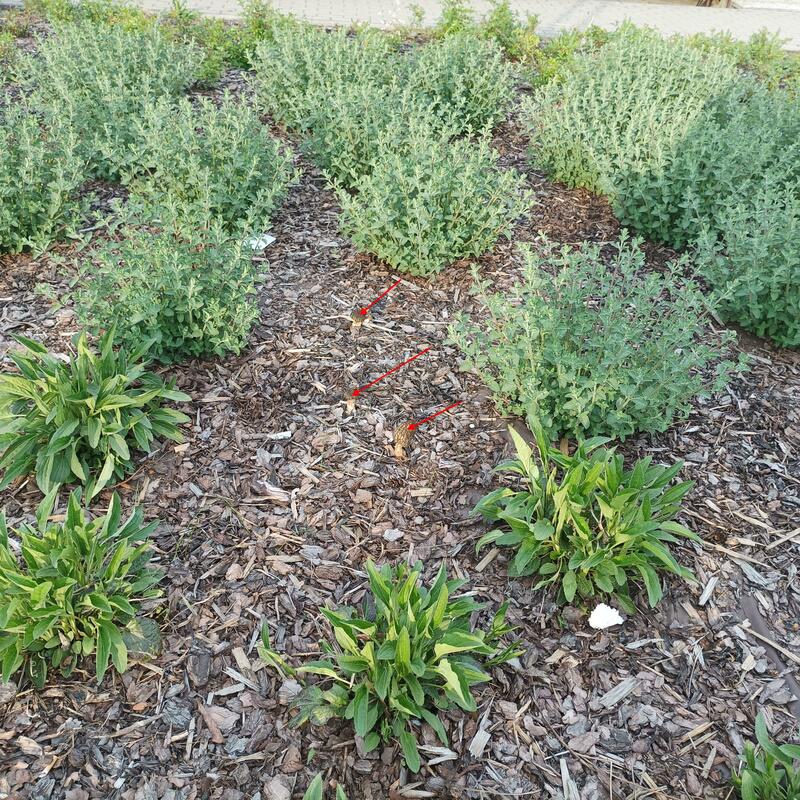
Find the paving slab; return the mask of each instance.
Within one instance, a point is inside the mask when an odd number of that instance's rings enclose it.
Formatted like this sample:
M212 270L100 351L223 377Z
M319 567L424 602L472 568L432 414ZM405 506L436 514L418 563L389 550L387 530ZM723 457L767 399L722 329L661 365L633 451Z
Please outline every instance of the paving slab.
M510 0L512 8L521 15L534 14L539 18L538 30L546 39L568 29L583 29L593 24L608 29L614 29L627 19L636 24L654 27L666 35L704 33L727 31L737 40L745 40L758 30L766 29L786 39L785 49L800 52L800 3L795 0L781 0L779 8L748 7L744 8L699 7L673 4L661 4L608 0ZM383 28L412 23L414 19L409 0L272 0L275 8L316 24L336 26L360 22ZM186 6L205 14L232 19L242 16L238 0L186 0ZM424 14L424 25L432 24L440 16L441 8L439 0L419 0L416 4ZM170 9L171 0L136 0L137 5L148 10L161 11ZM485 0L476 0L473 5L479 16L491 7Z

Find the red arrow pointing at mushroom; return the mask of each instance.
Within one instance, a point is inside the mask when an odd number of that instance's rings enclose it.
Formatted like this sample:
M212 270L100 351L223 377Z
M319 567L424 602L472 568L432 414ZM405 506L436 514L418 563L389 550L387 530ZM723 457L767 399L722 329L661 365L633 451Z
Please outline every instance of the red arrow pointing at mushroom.
M399 364L395 367L372 381L354 390L352 396L356 397L362 392L380 381L389 375L395 372L422 355L429 351L432 348L428 347Z
M459 401L452 404L430 416L419 421L415 423L410 423L407 428L412 431L429 421L440 415L461 404L464 401Z

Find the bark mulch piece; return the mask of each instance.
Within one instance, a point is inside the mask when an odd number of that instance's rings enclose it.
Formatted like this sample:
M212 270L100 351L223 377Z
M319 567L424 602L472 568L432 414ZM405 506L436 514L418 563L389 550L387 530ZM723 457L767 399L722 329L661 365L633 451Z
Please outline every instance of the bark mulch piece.
M644 798L727 797L730 771L760 707L780 738L795 730L799 644L800 358L747 338L740 343L751 358L750 370L663 435L637 437L622 447L628 458L651 453L658 462L686 461L684 474L697 481L682 519L704 537L705 546L683 545L678 556L697 572L697 586L670 581L664 601L609 632L592 631L583 610L557 607L527 581L509 581L501 554L476 557L473 546L486 527L468 516L475 501L496 483L491 468L509 452L505 425L478 379L458 370L459 355L445 339L455 313L472 309L469 271L457 265L432 282L405 278L359 327L351 315L401 276L355 252L337 230L338 206L320 174L301 159L303 174L272 227L277 240L264 254L261 318L241 356L179 365L169 371L192 398L186 443L153 453L119 489L127 506L143 503L147 516L164 521L154 541L167 576L155 614L163 629L163 654L98 684L89 672L51 681L42 693L14 684L0 689L0 798L170 800L194 798L284 800L301 794L317 770L344 786L353 800L441 797L610 798ZM441 749L430 730L422 730L424 768L417 777L406 773L393 746L366 755L347 724L291 729L288 703L298 687L263 666L255 653L260 626L267 622L274 647L296 664L315 653L326 631L318 610L323 604L356 603L365 591L365 558L422 560L430 576L444 560L492 610L506 598L525 652L518 663L494 670L495 681L479 690L479 713L443 715L451 746ZM62 351L78 328L70 307L52 307L46 295L60 296L70 278L69 246L60 247L66 266L48 257L3 257L0 273L0 319L4 349L15 332L33 336ZM558 242L609 241L620 229L604 200L551 184L527 166L524 137L511 124L497 133L505 161L526 172L540 202L513 238L533 242L542 231ZM503 243L479 262L485 275L512 281L519 259L512 243ZM2 493L11 521L32 513L40 497L30 481ZM394 430L459 400L461 405L419 429L397 458ZM431 351L353 400L351 392L427 346ZM654 266L663 261L664 249L650 248Z

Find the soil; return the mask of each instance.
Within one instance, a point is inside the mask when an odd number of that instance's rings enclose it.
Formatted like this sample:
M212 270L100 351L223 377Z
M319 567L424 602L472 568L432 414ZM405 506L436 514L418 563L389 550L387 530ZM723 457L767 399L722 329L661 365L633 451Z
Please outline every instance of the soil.
M759 709L779 740L797 730L797 676L800 647L800 357L744 335L737 345L752 359L749 370L662 435L634 437L621 447L627 458L649 454L662 464L684 459L683 475L697 482L681 518L705 543L678 547L679 560L696 571L697 585L668 580L664 602L603 633L587 626L587 609L556 607L552 597L506 576L504 554L475 554L475 541L487 529L469 513L478 498L499 484L491 469L509 453L506 425L477 377L459 370L459 354L445 339L455 313L472 310L470 269L457 263L432 282L401 276L357 252L339 233L337 201L319 171L298 156L302 175L270 230L277 240L264 251L260 318L242 355L177 365L168 372L191 398L185 444L163 446L117 489L128 508L137 503L162 523L155 539L166 595L152 607L164 635L162 655L96 682L90 667L65 681L54 675L43 692L15 683L0 687L0 798L166 800L285 800L300 796L318 770L355 800L414 798L729 798L729 775ZM425 728L422 773L409 775L393 746L365 755L347 723L292 729L288 702L297 688L261 663L256 652L260 626L267 623L274 647L295 665L316 654L327 631L319 607L360 601L366 558L387 561L421 559L429 576L444 562L491 611L504 600L525 652L517 662L493 670L493 682L477 689L479 712L443 714L451 745L444 749ZM613 240L620 228L604 199L555 185L530 167L525 137L513 121L496 132L504 164L523 171L539 202L511 237L478 261L482 274L500 282L513 280L520 262L516 242L535 242L541 232L560 243ZM8 347L12 333L32 336L65 353L78 327L70 306L51 303L68 289L76 245L62 245L43 257L7 256L0 259L0 347ZM10 521L30 516L41 496L29 480L1 493ZM395 429L459 401L460 405L418 429L400 460L393 443ZM354 399L351 392L428 346L430 351ZM353 325L351 314L401 278L362 326ZM656 268L673 253L648 244L648 262ZM232 72L222 84L240 89L242 75Z

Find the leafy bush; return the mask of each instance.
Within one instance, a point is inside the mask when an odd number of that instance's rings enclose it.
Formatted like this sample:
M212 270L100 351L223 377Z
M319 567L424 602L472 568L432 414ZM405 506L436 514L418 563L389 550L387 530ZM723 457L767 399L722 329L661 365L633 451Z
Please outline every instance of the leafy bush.
M314 778L303 796L302 800L324 800L324 787L322 774L318 773ZM337 785L335 796L336 800L348 800L347 796L341 786Z
M0 122L0 252L18 252L27 247L36 248L44 247L65 228L70 228L79 217L80 205L76 198L78 188L83 181L85 165L77 153L77 135L55 115L46 115L43 119L17 106L13 106L4 113Z
M25 10L44 18L52 24L84 21L97 25L116 25L128 31L143 31L153 28L156 19L130 3L111 0L81 0L77 3L70 0L25 0Z
M548 169L556 180L609 195L616 212L623 201L629 209L640 203L650 207L662 185L656 182L660 167L672 156L673 148L683 140L710 98L739 78L735 65L724 55L706 55L683 43L664 41L655 31L626 28L598 51L578 58L568 75L560 82L551 82L540 89L526 111L534 146L534 158ZM655 186L642 186L635 181L641 173L653 174Z
M529 60L534 68L531 78L534 86L542 86L552 81L557 82L563 81L575 65L580 56L597 50L613 38L614 34L593 25L584 30L571 29L563 31L531 52Z
M394 81L400 63L392 39L375 31L363 30L352 36L342 29L331 33L300 23L278 25L273 29L271 39L263 42L256 48L254 63L256 74L254 81L259 106L278 120L292 128L306 130L309 126L308 118L316 109L320 90L332 90L337 84L388 85Z
M126 629L134 623L141 600L158 596L161 592L154 588L162 574L148 565L151 555L147 540L157 523L142 526L142 513L138 508L122 525L120 501L115 493L105 515L89 521L82 510L78 491L71 494L64 522L49 522L56 493L52 490L38 508L36 527L26 524L10 531L18 541L10 540L4 514L0 513L0 658L4 682L21 667L39 689L44 685L49 667L67 676L83 657L94 655L97 680L102 680L110 660L119 672L127 670Z
M286 195L288 185L294 176L291 155L265 129L252 109L225 96L219 106L205 98L195 105L183 98L175 105L163 98L145 109L136 138L140 142L135 159L140 172L140 178L133 177L131 188L135 200L140 198L156 206L170 205L183 218L202 225L212 218L218 218L228 232L238 229L262 231L269 227L271 217Z
M509 65L504 61L501 49L495 44L467 35L452 36L421 46L412 52L407 74L403 76L404 85L419 101L421 105L427 107L447 124L460 126L457 132L487 132L504 117L513 97L513 82Z
M715 222L722 230L721 242L717 240L716 231L705 230L698 239L698 262L700 271L718 291L722 316L761 336L767 336L783 347L800 347L800 181L794 191L774 186L768 178L750 198L741 200L722 211Z
M38 38L38 54L28 56L21 61L20 76L23 85L32 92L30 101L34 108L47 108L60 115L71 124L78 137L79 153L88 161L92 176L114 180L131 167L131 153L140 131L138 123L148 105L161 97L175 97L194 81L200 61L199 53L191 47L171 43L156 28L143 31L127 31L121 26L96 25L89 21L59 26L54 36Z
M206 230L190 225L176 228L170 225L150 230L134 218L124 226L120 239L102 243L84 267L81 285L76 294L75 305L79 319L92 331L115 328L115 342L136 349L148 343L150 355L156 360L170 362L194 356L221 355L240 352L258 315L258 307L254 296L256 275L251 255L238 237L229 237L215 221Z
M677 564L668 547L679 536L699 541L695 534L674 520L682 500L693 485L690 481L668 486L683 466L680 462L669 468L651 465L650 457L637 461L632 471L623 470L623 456L601 446L609 439L597 438L580 443L572 457L550 447L542 428L534 423L537 455L513 427L509 427L518 458L502 462L496 470L521 476L523 487L519 492L505 486L492 492L480 501L474 510L497 527L478 540L477 551L489 544L513 548L515 554L509 564L509 574L515 577L539 575L535 589L558 584L560 602L572 602L576 596L587 600L598 594L613 596L626 611L636 611L630 593L633 575L644 583L651 608L662 598L659 569L692 581L693 573Z
M742 800L793 800L800 796L800 744L790 744L778 745L770 739L763 715L759 713L756 718L755 733L759 748L754 748L750 742L746 743L743 756L743 762L738 773L733 776L733 783L739 791Z
M381 147L372 172L357 182L355 196L340 190L339 199L342 209L341 226L359 250L372 253L395 269L417 275L434 275L455 260L478 256L490 249L501 235L508 235L515 220L528 209L532 196L522 188L523 179L512 170L501 170L496 167L497 155L486 141L451 141L432 135L424 129L410 137L406 147L397 150L387 138L387 145Z
M433 30L434 36L438 38L461 34L474 30L474 16L471 4L468 0L442 0L441 6L442 10L440 17Z
M468 596L452 597L465 581L448 581L443 565L430 589L420 586L421 563L410 570L405 566L375 568L371 561L367 563L371 594L362 609L321 610L333 629L338 648L322 644L329 658L305 664L300 671L315 674L333 681L325 691L316 684L307 686L295 701L301 711L292 722L297 726L309 720L319 725L336 716L353 720L356 735L362 738L367 752L394 737L398 738L406 764L414 773L420 770L420 762L413 722L426 721L443 743L447 746L446 732L434 709L446 710L454 704L471 713L478 709L470 687L492 679L481 667L499 664L519 654L514 645L500 651L497 640L510 630L504 623L506 605L499 608L488 631L474 629L469 618L483 607ZM260 650L268 663L274 663L267 638Z
M718 364L712 379L710 366L733 335L723 336L718 344L705 344L707 302L694 282L680 277L685 261L672 262L661 274L644 272L645 258L637 243L621 236L610 264L603 263L598 246L585 244L576 251L544 244L542 254L530 249L524 250L523 278L520 284L499 294L489 294L486 282L477 287L488 316L482 323L460 317L451 328L451 336L465 354L465 368L474 368L490 388L501 413L537 417L549 436L569 435L577 439L600 434L622 439L638 431L662 431L689 411L691 398L723 387L733 367L727 360ZM552 278L545 267L557 272Z
M84 334L78 339L75 357L67 361L49 354L43 345L23 337L16 337L24 350L8 354L20 372L0 374L0 469L4 472L0 488L4 488L20 476L35 472L37 483L44 493L64 483L80 482L86 485L89 500L113 479L120 480L134 468L131 447L150 452L154 439L160 437L180 442L182 437L177 426L190 420L185 414L161 406L164 400L186 401L191 398L167 385L156 375L147 371L139 353L114 352L112 348L113 330L101 338L99 355L91 350Z

